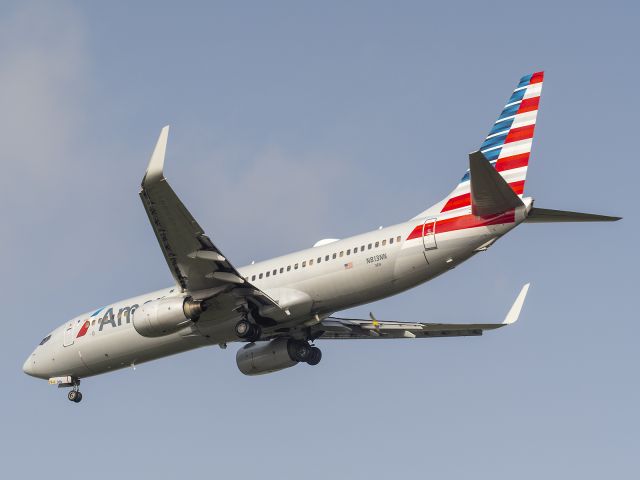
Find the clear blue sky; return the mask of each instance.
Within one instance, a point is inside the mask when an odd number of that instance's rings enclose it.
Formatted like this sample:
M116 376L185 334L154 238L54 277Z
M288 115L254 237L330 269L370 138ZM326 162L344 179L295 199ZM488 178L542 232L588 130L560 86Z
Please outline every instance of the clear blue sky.
M632 478L637 472L639 416L637 282L639 229L637 211L640 12L636 3L542 2L60 2L4 2L0 8L0 184L3 326L0 450L5 478L175 478L180 474L242 478L403 478L429 475L441 479ZM365 317L371 309L380 319L458 322L500 321L523 283L533 284L519 324L478 338L411 341L323 343L324 361L317 367L300 366L268 377L246 378L235 369L235 347L203 349L82 382L85 399L79 406L66 401L65 393L21 373L23 361L46 332L76 314L111 301L169 285L172 280L138 198L138 186L160 127L172 124L166 172L176 191L220 248L237 266L305 247L324 237L342 237L407 219L442 198L455 184L521 75L542 69L547 72L526 190L540 206L625 216L616 224L525 225L455 271L400 296L347 312Z

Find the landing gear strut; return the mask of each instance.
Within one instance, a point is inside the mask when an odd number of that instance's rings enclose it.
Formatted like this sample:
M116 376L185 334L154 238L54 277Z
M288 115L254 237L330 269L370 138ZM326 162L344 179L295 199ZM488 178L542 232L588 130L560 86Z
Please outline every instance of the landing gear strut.
M262 331L260 326L256 324L251 322L245 318L238 321L235 327L235 333L239 338L248 340L250 342L254 342L260 339Z
M73 402L75 403L79 403L82 399L82 394L79 390L80 380L78 379L76 380L75 380L73 384L73 388L68 394L68 399Z

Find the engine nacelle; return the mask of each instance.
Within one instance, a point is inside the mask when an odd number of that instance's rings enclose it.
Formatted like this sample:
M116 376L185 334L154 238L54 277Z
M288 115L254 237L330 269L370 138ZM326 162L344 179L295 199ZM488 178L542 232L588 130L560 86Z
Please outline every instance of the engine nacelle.
M134 311L132 317L132 322L135 329L140 335L147 337L157 337L167 335L175 332L188 325L188 323L197 319L203 310L202 303L193 300L189 297L169 297L145 303Z
M292 359L292 351L295 341L291 339L279 338L268 342L251 343L246 345L237 351L236 358L237 365L240 371L246 375L257 375L275 372L295 365L299 362Z

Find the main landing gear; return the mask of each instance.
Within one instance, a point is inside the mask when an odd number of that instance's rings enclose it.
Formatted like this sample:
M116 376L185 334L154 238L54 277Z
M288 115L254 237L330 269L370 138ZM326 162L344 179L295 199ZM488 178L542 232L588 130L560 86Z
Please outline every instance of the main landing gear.
M239 321L238 322L235 327L235 332L238 337L246 340L250 342L254 342L260 339L261 334L262 330L260 326L244 318Z
M291 340L288 345L288 352L291 359L298 362L303 362L313 366L318 364L322 358L322 354L320 349L310 344L303 340Z
M309 343L305 340L290 339L287 344L287 351L291 360L298 362L305 363L314 366L320 363L322 357L322 353L320 349ZM245 317L237 322L235 328L235 332L238 337L251 343L260 340L262 333L262 328L258 324L251 322Z

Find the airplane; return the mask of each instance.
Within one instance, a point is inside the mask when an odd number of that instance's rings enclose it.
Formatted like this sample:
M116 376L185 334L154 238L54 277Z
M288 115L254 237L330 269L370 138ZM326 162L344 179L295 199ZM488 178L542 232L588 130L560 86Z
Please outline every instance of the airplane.
M533 198L523 195L544 75L538 72L522 77L479 149L469 155L469 168L453 191L440 202L397 224L344 239L324 239L307 249L238 268L222 253L187 210L164 177L164 163L169 127L162 129L141 184L140 197L175 282L171 287L96 308L69 320L44 337L22 366L24 373L70 389L67 399L78 404L83 398L79 386L82 379L204 346L217 345L224 349L230 342L244 342L235 355L238 369L247 376L279 371L303 363L316 366L323 356L315 341L334 339L376 339L478 336L484 332L515 323L519 316L530 284L524 284L502 323L437 323L382 321L371 315L369 319L354 319L335 316L336 312L398 294L447 272L490 246L521 223L615 221L621 218L535 207Z

